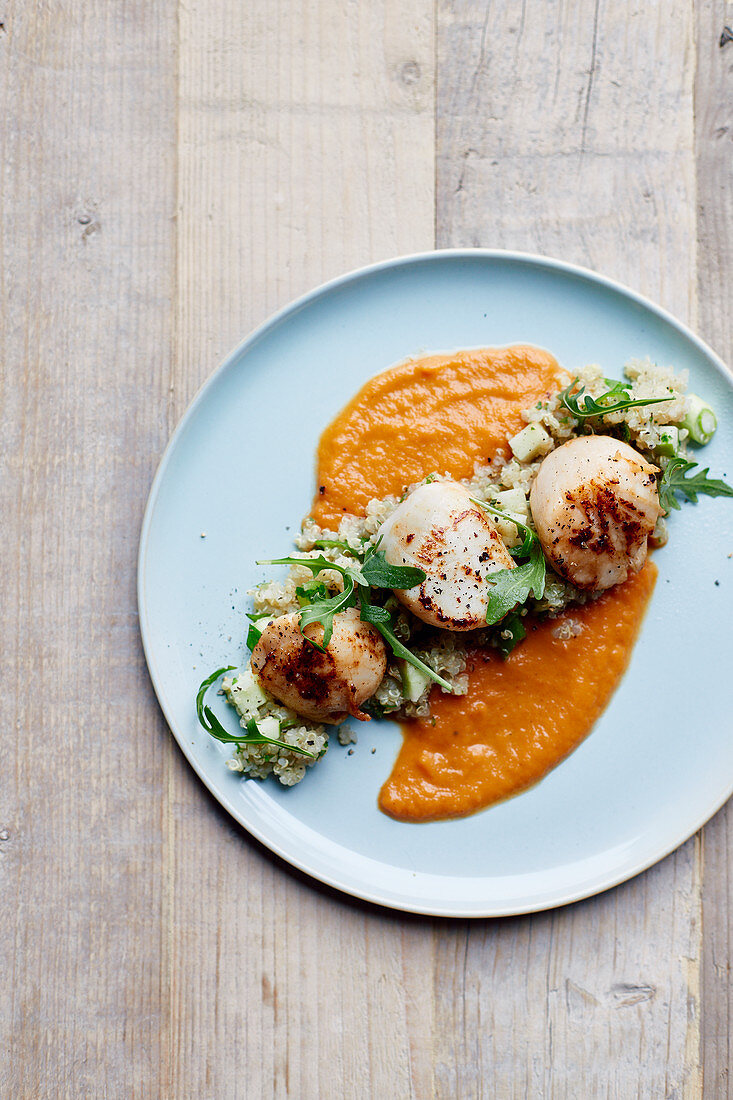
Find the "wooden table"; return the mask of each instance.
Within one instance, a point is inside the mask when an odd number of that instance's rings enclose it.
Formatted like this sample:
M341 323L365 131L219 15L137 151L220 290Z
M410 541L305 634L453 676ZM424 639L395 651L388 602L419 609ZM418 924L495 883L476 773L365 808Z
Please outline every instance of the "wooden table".
M198 782L164 724L147 678L136 618L135 561L142 511L161 450L192 395L225 353L272 310L325 279L372 260L439 246L494 246L545 253L599 269L656 299L731 358L733 44L724 44L733 6L720 0L528 0L495 4L484 0L44 0L7 0L0 11L2 224L2 699L3 755L0 776L0 1097L223 1098L718 1097L729 1090L731 915L729 853L733 832L727 808L674 855L627 885L570 908L520 919L463 921L403 916L349 900L292 872L235 825Z

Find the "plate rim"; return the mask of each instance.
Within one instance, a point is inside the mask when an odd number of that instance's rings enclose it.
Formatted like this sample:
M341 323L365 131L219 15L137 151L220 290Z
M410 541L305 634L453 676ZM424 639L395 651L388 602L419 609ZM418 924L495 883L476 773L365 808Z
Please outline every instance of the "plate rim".
M703 339L666 309L617 280L580 265L535 253L501 249L473 248L447 248L412 253L361 266L322 283L284 305L259 324L222 359L195 392L173 430L160 457L147 499L140 529L136 584L139 628L144 654L151 683L167 724L184 756L211 795L251 836L288 865L345 895L396 911L428 916L473 919L518 916L563 907L599 894L627 882L670 855L690 839L723 807L733 793L733 776L720 799L697 819L693 827L684 826L671 840L659 845L652 855L621 871L601 875L592 887L552 892L543 900L524 904L491 902L476 908L435 904L381 892L373 887L359 888L311 865L307 857L290 854L279 842L269 837L264 829L247 821L241 810L197 762L182 731L178 731L154 657L147 603L145 564L156 505L174 449L208 391L228 368L283 322L307 306L341 288L392 269L459 260L518 263L565 274L621 295L664 321L697 348L729 385L733 385L733 371Z

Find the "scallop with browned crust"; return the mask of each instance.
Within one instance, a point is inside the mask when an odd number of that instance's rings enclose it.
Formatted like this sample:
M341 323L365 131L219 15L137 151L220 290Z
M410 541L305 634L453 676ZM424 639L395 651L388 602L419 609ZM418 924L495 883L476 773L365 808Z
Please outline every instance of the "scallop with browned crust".
M485 626L489 592L486 576L495 570L513 568L515 564L493 522L480 507L473 502L467 489L455 481L437 481L421 485L407 496L380 528L380 545L389 564L413 566L423 570L426 576L422 583L408 590L394 592L399 600L416 616L428 624L452 631L467 631Z
M300 613L296 612L275 618L264 630L252 653L251 667L263 687L280 702L316 722L339 725L349 714L364 721L369 717L359 708L376 690L385 675L387 660L386 648L381 636L375 628L361 621L356 607L334 615L332 637L324 652L311 644L307 637L322 645L324 633L320 622L305 626L305 637L300 628Z
M545 554L556 571L581 590L604 590L625 580L630 572L637 572L647 558L647 541L661 512L655 474L657 469L628 444L604 435L591 435L570 440L549 454L542 462L530 494L531 513Z

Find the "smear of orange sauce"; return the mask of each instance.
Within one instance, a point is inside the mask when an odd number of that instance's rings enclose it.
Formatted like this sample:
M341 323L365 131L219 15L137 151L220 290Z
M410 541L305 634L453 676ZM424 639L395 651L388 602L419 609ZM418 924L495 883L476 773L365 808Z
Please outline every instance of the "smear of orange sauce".
M412 721L403 725L404 743L392 773L382 789L378 803L384 811L403 820L422 821L466 815L532 785L560 761L587 735L613 692L627 664L657 573L650 564L641 573L586 607L570 609L567 615L582 625L581 634L564 642L552 632L558 621L538 624L505 663L495 655L473 655L467 696L458 697L431 692L433 721ZM470 478L477 462L485 463L500 451L507 453L506 438L523 427L521 411L558 390L563 373L550 353L527 345L501 349L482 349L406 360L369 381L323 433L318 450L317 488L312 514L323 527L337 527L343 513L363 514L369 500L395 494L434 471L459 479Z
M499 451L507 452L506 439L524 426L520 411L557 390L561 375L557 360L547 352L527 345L498 349L482 349L406 360L369 381L323 433L318 447L317 488L312 514L320 526L337 526L343 513L363 514L369 500L403 492L404 488L433 472L446 473L457 479L471 478L476 462L485 463Z
M506 661L497 655L473 655L468 696L448 696L434 690L430 698L434 726L429 719L405 723L403 746L391 775L380 792L379 805L384 812L404 820L424 821L465 815L516 793L533 784L569 754L586 735L605 708L626 667L656 578L656 567L649 562L640 573L596 601L535 625ZM565 641L555 635L559 624L568 617L581 626L581 633Z

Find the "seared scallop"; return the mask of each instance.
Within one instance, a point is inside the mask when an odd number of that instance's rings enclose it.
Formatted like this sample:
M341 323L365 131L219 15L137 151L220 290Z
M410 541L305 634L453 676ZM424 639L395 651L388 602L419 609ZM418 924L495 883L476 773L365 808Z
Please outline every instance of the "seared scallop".
M646 561L648 539L661 512L655 476L656 469L629 445L607 436L599 435L573 439L553 451L543 460L530 494L532 516L545 554L557 572L581 589L602 590L624 581L631 572L637 572Z
M264 630L252 653L251 668L263 687L279 701L304 716L318 722L338 724L350 715L363 720L369 719L360 709L362 703L375 693L386 672L387 654L382 637L374 627L360 621L357 608L350 608L334 616L332 637L324 652L311 645L307 637L322 645L324 633L320 622L305 626L305 637L300 628L300 613L296 612L275 618Z
M467 489L456 482L432 482L418 487L396 509L380 528L380 546L390 564L418 567L426 573L425 582L408 590L394 592L398 599L418 618L431 625L454 631L466 631L485 626L489 591L486 578L492 571L513 568L515 564L492 520L478 505L474 504Z

